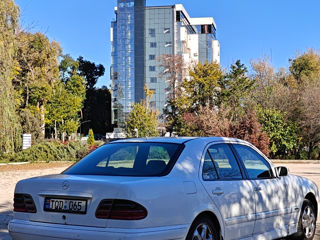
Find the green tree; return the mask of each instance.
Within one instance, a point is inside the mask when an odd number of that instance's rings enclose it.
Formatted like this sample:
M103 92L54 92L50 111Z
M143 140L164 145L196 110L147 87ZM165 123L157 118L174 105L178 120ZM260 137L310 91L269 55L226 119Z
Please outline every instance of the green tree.
M306 80L308 80L312 79L314 75L319 75L320 73L320 55L313 50L312 49L292 60L290 60L291 64L289 68L290 71L296 81L297 84L299 85L303 84Z
M79 64L79 75L85 78L86 82L86 88L92 90L96 84L99 77L103 76L105 71L105 70L104 66L100 64L98 65L95 64L95 63L82 59L84 58L80 56L77 60Z
M61 51L60 46L55 42L50 42L48 38L41 33L29 33L22 31L17 34L17 52L16 57L18 65L19 74L14 79L14 85L17 92L21 93L20 104L20 111L28 114L21 114L24 131L32 133L33 137L38 136L42 140L45 136L45 132L46 104L52 95L54 86L59 82L59 78L58 57ZM31 119L40 123L35 125L31 122L27 122ZM40 126L40 129L30 128L27 126ZM29 115L33 114L33 117L29 118L22 118Z
M79 66L78 71L79 75L85 79L86 85L86 98L84 102L82 122L86 123L81 126L81 132L88 132L89 128L92 128L95 133L99 133L103 135L108 131L112 131L111 120L111 93L107 87L97 88L95 86L99 78L104 75L105 69L103 65L92 62L85 60L80 56L77 60Z
M271 157L275 158L276 157L285 157L297 147L299 143L298 134L298 128L295 124L290 121L285 119L285 114L275 109L266 109L258 108L258 114L259 122L261 123L263 131L267 133L269 137L270 142L269 147L271 153Z
M215 63L207 63L203 64L199 63L190 70L190 80L186 78L183 82L182 86L184 89L184 93L181 99L180 107L186 107L190 111L195 111L199 110L200 106L206 106L208 103L211 107L217 104L217 97L221 89L219 82L222 78L223 74L221 69L219 65Z
M105 135L106 132L112 132L111 115L111 94L110 90L106 87L101 88L95 88L91 90L87 89L86 98L83 109L83 119L81 120L83 123L81 126L81 133L87 133L90 127L94 132L100 134Z
M79 62L74 60L70 55L66 54L61 56L62 58L59 65L60 77L62 81L66 83L70 77L76 74L78 74L77 72L79 68Z
M133 108L129 115L128 119L126 123L128 137L151 137L158 136L158 133L156 129L157 125L157 114L151 110L146 107L143 103L137 103L133 105Z
M150 109L150 100L153 96L154 92L150 90L146 85L144 89L145 93L145 97L146 96L145 100L140 102L133 105L132 110L129 115L127 122L126 120L126 125L127 135L130 137L152 137L157 136L159 135L156 129L158 125L157 116L157 112Z
M87 143L90 147L91 146L95 143L93 130L91 129L90 128L88 135Z
M248 71L244 64L242 64L239 59L235 64L232 64L230 70L219 82L221 90L218 96L219 102L221 102L225 105L230 107L236 113L243 115L245 109L246 101L254 87L255 81L247 76Z
M21 127L17 113L17 105L15 93L12 83L12 80L17 73L17 69L14 57L16 46L16 31L18 27L19 15L19 9L12 0L1 0L0 3L0 100L0 153L5 152L9 153L20 148L21 144Z
M55 139L59 134L64 141L65 133L70 137L72 133L76 133L80 125L80 119L81 111L85 97L86 90L84 78L77 74L77 63L68 56L66 56L61 62L63 66L60 66L61 73L62 79L58 85L57 83L53 91L53 95L48 103L47 110L48 111L47 118L47 123L51 129L55 129Z

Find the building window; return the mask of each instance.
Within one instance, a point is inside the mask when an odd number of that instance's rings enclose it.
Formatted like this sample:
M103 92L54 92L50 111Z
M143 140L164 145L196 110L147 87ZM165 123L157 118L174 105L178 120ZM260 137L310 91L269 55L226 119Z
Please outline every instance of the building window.
M170 28L164 28L164 32L165 34L169 34L170 32Z
M212 26L210 25L201 25L201 33L204 34L208 34L212 33Z
M155 60L155 55L149 55L149 60Z
M172 42L166 42L165 47L171 47L172 46Z
M181 13L182 12L178 11L176 13L176 22L180 22L181 20Z
M155 42L150 42L150 47L152 48L156 48L157 47L157 43Z
M151 83L157 83L157 78L155 77L151 77L150 80Z
M156 67L154 66L149 66L149 71L152 72L156 71Z
M151 37L155 37L155 29L154 28L150 28L149 31L149 36Z

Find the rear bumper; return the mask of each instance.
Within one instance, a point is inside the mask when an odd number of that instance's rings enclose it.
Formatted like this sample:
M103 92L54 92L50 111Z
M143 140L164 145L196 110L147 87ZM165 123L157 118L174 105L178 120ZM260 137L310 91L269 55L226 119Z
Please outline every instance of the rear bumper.
M9 231L13 240L85 240L89 239L102 240L174 240L180 240L185 239L188 229L187 225L172 226L152 228L136 229L131 229L101 228L66 225L56 224L40 223L14 219L9 224Z

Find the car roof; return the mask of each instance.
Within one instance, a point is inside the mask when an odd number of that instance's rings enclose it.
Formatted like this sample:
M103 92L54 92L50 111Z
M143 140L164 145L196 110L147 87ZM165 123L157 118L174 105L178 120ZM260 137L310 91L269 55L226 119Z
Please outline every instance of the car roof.
M148 142L165 143L169 143L182 144L188 142L196 141L196 140L200 141L204 144L215 142L229 142L242 143L249 144L246 141L234 138L222 137L151 137L149 138L131 138L114 141L112 143L136 142Z

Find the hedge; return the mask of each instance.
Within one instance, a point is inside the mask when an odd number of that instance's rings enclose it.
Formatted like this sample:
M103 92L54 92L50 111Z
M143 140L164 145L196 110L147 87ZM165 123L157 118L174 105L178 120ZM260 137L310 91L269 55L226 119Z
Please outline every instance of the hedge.
M70 142L65 144L55 141L47 141L39 144L35 145L30 148L16 153L17 154L9 155L4 154L0 155L0 161L5 162L36 162L65 161L77 161L81 159L93 150L87 144L79 141Z

